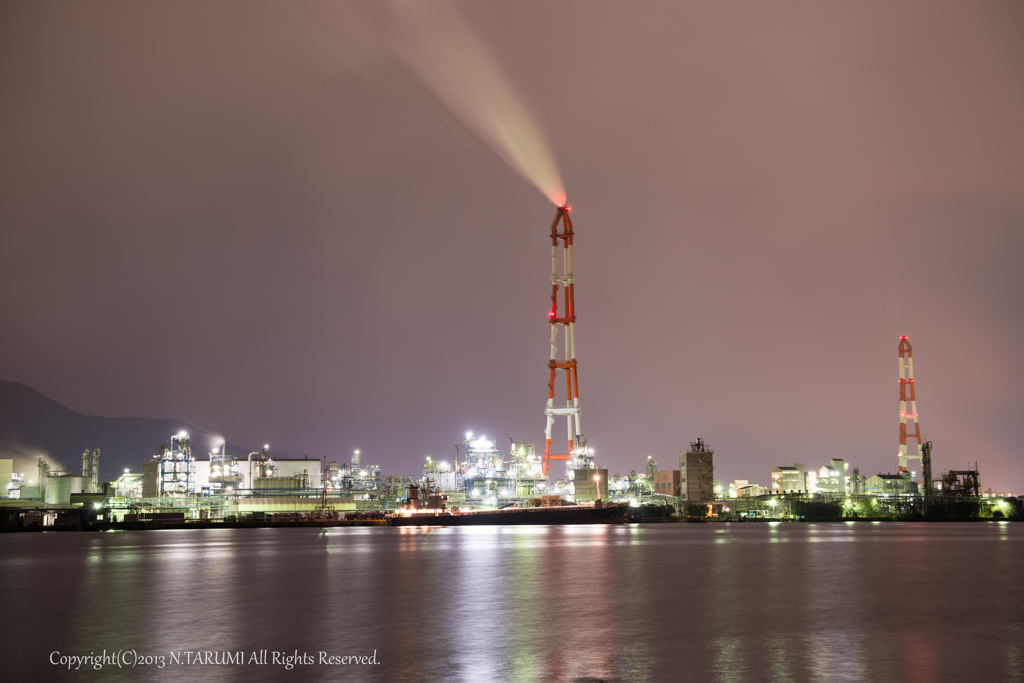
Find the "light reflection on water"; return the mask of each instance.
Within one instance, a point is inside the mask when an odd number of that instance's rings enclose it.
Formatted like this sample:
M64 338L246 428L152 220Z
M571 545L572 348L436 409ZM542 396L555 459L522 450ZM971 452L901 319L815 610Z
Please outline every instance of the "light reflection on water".
M0 537L0 577L5 587L5 614L19 625L7 631L4 650L11 679L205 681L221 680L486 681L862 681L1021 680L1024 675L1024 524L846 524L622 525L618 526L196 530L102 534L7 534ZM251 651L260 649L378 655L380 666L357 668L172 668L146 671L60 672L46 664L50 651L83 654L107 648L164 654L172 650Z

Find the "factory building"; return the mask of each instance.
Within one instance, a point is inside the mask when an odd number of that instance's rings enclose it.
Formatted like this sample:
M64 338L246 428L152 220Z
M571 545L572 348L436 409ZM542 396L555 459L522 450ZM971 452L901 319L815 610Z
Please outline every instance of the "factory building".
M160 495L159 480L159 473L160 463L156 459L143 463L143 479L141 495L144 498L155 498Z
M766 490L756 484L750 484L749 480L743 479L737 479L729 485L729 498L754 497L766 494Z
M425 459L423 472L426 484L434 487L443 492L458 492L464 476L453 464L446 461L435 461L428 455Z
M681 476L679 470L667 470L663 471L654 471L654 493L657 494L678 497L680 496L680 490Z
M747 484L749 485L744 485L737 488L735 497L740 498L752 498L764 495L768 492L763 488L756 484Z
M777 493L805 493L807 489L806 484L804 464L800 463L795 463L793 467L785 466L780 466L773 469L771 474L772 480L772 492Z
M289 478L303 483L297 488L322 488L320 461L314 459L304 458L279 458L274 458L274 477ZM250 488L259 488L255 486Z
M699 437L695 442L690 443L691 449L680 453L679 487L681 500L685 503L694 503L709 502L714 500L714 466L713 462L714 450Z
M8 472L4 481L7 486L6 497L10 498L42 502L48 505L69 505L72 501L72 496L102 491L98 478L99 448L92 451L86 450L82 455L82 470L80 474L51 469L41 456L38 459L36 484L32 486L23 486L24 475Z
M899 474L877 474L865 480L865 492L870 495L881 495L888 496L918 494L918 485L913 480L910 472L903 472Z
M848 467L848 463L841 459L830 459L830 464L819 469L815 478L814 486L808 486L807 490L812 492L816 489L817 491L844 494L848 491L848 478L846 471Z
M144 474L131 473L127 470L113 482L109 482L110 489L112 497L127 498L138 498L142 496Z
M514 504L520 500L538 498L547 493L569 494L575 470L570 469L564 480L556 484L554 491L549 491L547 477L542 475L543 462L533 445L520 440L511 439L511 459L506 461L505 452L497 448L497 441L483 436L476 437L468 431L465 439L454 444L455 456L454 461L439 461L427 456L424 461L422 483L424 487L436 489L448 497L450 504L463 508L499 507Z
M208 460L198 460L192 455L189 436L182 432L172 437L170 446L144 463L141 486L141 497L146 498L222 495L245 491L259 491L261 496L289 495L295 489L320 489L323 485L320 461L307 458L282 458L272 456L266 448L252 452L244 459L213 453Z

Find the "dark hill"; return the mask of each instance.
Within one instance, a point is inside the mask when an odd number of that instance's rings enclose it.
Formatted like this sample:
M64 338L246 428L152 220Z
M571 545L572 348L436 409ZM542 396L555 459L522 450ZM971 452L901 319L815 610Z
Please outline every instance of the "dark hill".
M124 417L112 418L82 415L22 384L0 380L0 458L15 458L15 470L26 473L28 479L34 479L36 455L45 455L53 462L61 464L70 471L81 471L81 452L86 448L99 448L101 452L99 473L101 480L110 480L128 468L140 473L144 461L156 453L161 444L169 443L173 434L184 430L192 437L193 451L197 458L204 458L215 435L177 420ZM239 455L250 451L228 442L228 453Z

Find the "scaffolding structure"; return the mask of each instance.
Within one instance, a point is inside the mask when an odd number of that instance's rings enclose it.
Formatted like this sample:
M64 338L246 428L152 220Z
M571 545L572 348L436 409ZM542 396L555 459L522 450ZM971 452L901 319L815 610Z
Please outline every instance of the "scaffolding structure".
M163 451L160 457L159 472L160 496L167 496L174 497L194 495L194 462L191 451L189 434L182 432L171 438L171 449Z
M482 437L474 438L470 432L466 439L455 444L458 467L458 491L465 492L465 504L469 507L486 507L507 505L515 500L515 481L506 467L504 451L496 448L496 441ZM463 457L460 462L460 451Z
M536 454L535 445L522 440L510 438L511 446L510 450L511 460L509 468L512 478L515 482L516 495L520 498L530 498L542 495L546 492L547 480L542 477L542 458Z
M942 494L948 496L981 497L980 475L976 461L973 469L957 470L950 470L942 474Z
M207 494L230 493L242 489L245 482L243 474L239 469L239 463L235 457L222 454L211 454L210 460L211 464Z

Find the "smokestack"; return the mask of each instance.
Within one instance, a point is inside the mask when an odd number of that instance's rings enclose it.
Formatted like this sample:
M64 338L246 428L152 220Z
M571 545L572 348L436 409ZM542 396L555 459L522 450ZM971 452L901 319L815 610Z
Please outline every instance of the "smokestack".
M82 457L82 476L89 476L90 472L90 467L89 463L90 459L90 452L87 447L83 452Z
M548 396L545 408L545 446L542 458L542 473L546 478L551 460L570 460L570 469L589 468L592 464L581 427L581 416L578 392L575 340L576 311L574 301L573 225L569 216L570 206L559 206L551 226L551 307L549 312L550 340ZM552 430L556 417L567 417L567 452L563 454L552 453ZM566 405L555 406L556 381L558 370L565 370ZM558 341L564 338L564 360L558 361ZM563 300L564 310L559 311L559 298Z
M901 336L898 349L899 359L899 386L900 394L899 407L900 415L899 438L899 473L906 472L909 459L922 459L922 440L916 405L916 394L913 375L912 347L906 336ZM916 442L916 454L908 454L908 436ZM913 432L908 431L908 419L912 421Z
M43 495L47 486L47 481L49 474L49 465L45 462L43 457L39 455L37 465L37 479L38 491L40 495L40 500L43 500Z

